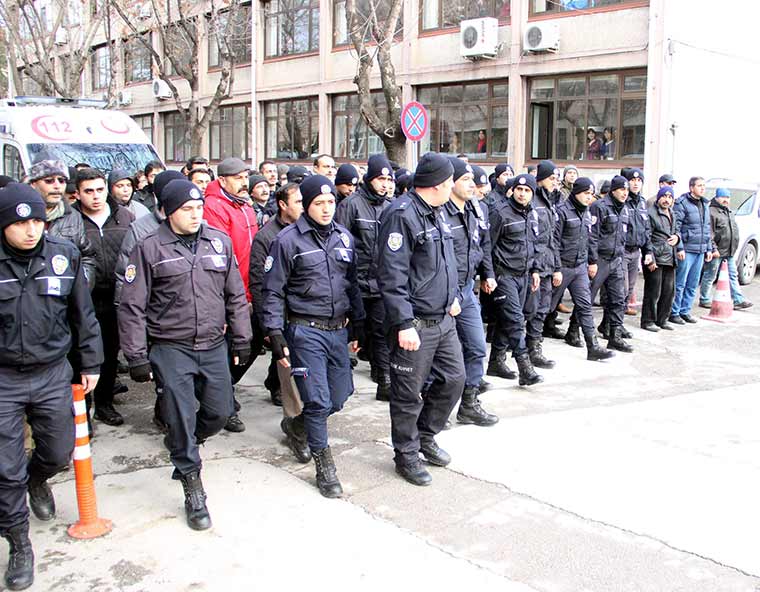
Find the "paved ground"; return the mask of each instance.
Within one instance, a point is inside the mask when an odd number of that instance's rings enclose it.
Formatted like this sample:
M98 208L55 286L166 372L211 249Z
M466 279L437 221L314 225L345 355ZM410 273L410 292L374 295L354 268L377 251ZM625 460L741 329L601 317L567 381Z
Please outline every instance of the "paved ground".
M199 534L185 527L180 484L171 481L168 457L150 420L153 402L149 390L132 383L120 406L128 424L120 429L99 426L94 452L100 513L116 523L112 534L90 542L70 541L64 528L76 519L73 474L63 475L54 487L59 510L53 523L31 523L38 565L36 590L83 591L294 589L311 584L318 590L457 589L558 592L760 591L760 516L760 448L757 356L760 351L760 306L737 314L730 326L704 322L669 333L651 334L637 329L637 319L627 318L636 352L602 364L585 362L585 352L551 341L544 350L559 362L538 388L518 388L514 381L493 380L497 388L482 397L485 406L502 417L495 428L456 426L438 437L455 460L448 469L432 468L435 483L426 489L409 486L393 473L387 406L375 401L366 363L356 374L357 392L343 412L331 420L332 443L346 495L341 501L321 499L314 486L313 466L294 463L280 438L279 410L270 405L263 385L264 361L256 363L239 392L247 432L217 436L204 447L204 478L215 528ZM758 280L744 292L760 304Z

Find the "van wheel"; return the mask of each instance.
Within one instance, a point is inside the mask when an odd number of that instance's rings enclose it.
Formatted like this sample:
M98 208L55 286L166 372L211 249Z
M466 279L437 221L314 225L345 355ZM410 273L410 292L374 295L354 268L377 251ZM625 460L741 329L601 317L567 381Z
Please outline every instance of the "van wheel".
M742 251L741 255L738 262L738 280L741 285L746 285L750 283L755 276L756 268L757 251L755 246L751 243L747 243Z

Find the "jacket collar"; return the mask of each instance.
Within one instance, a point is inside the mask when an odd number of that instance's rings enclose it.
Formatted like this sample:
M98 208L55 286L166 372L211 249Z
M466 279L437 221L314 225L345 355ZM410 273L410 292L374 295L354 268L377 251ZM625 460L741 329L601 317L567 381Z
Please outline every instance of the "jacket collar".
M162 245L171 244L176 242L180 242L181 239L174 233L167 218L160 225L157 232L160 241ZM204 219L198 231L198 240L204 240L211 241L214 237L209 236L209 228Z

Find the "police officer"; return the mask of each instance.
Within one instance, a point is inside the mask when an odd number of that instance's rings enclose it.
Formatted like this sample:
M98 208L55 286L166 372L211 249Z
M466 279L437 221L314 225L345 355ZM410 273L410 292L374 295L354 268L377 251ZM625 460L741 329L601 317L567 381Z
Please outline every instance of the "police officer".
M346 343L355 351L364 340L363 322L365 316L356 274L355 242L348 230L333 221L335 210L335 188L331 180L322 175L311 175L300 185L304 213L297 221L280 232L272 245L264 266L264 323L270 339L273 357L286 367L291 367L304 405L303 411L308 443L315 461L317 486L323 496L333 498L341 496L343 492L328 442L327 418L341 409L354 389Z
M368 159L367 170L361 183L355 193L345 199L336 210L335 218L337 222L348 229L354 237L356 246L356 254L357 277L361 291L366 317L365 330L370 337L368 345L372 379L377 383L376 400L388 401L390 394L390 372L385 322L385 311L377 281L378 237L381 216L390 203L393 196L393 171L387 157L383 154L374 154Z
M592 280L591 291L591 302L595 300L597 294L602 286L606 287L607 296L604 305L604 315L599 329L608 341L608 348L624 352L632 352L634 348L625 342L622 334L625 305L625 271L624 267L625 243L628 229L630 209L625 205L628 194L628 180L621 176L615 176L611 181L610 195L593 203L590 208L592 226L589 244L589 274Z
M542 351L542 343L545 324L550 310L555 311L551 304L553 287L559 286L562 282L561 262L554 232L556 224L556 205L561 201L561 197L555 186L560 172L552 161L545 160L538 163L536 180L537 188L531 204L539 219L539 233L536 239L536 247L538 254L540 285L535 296L535 305L531 313L527 317L526 332L527 336L526 343L532 364L536 367L549 369L554 367L555 362L546 358ZM550 322L553 327L556 317L556 312Z
M510 181L514 176L514 169L510 164L504 163L500 163L496 165L493 175L493 180L492 184L493 188L485 198L486 204L491 212L495 211L499 207L501 203L506 201L508 197L507 193L511 185Z
M432 465L446 466L451 457L436 444L434 437L443 428L464 387L465 373L461 347L457 335L454 317L461 311L456 257L450 228L443 218L441 208L451 196L454 169L446 156L430 152L420 159L414 174L414 189L396 199L383 216L379 235L378 282L385 306L390 355L391 381L390 415L396 470L405 479L414 485L428 485L433 478L420 462L419 453ZM431 374L434 378L425 398L420 396L423 385Z
M475 277L479 274L481 279L481 289L489 294L497 287L491 259L491 247L487 211L487 207L479 202L476 195L473 167L458 158L450 158L454 170L453 179L454 183L450 200L443 205L442 210L453 237L458 271L458 286L461 293L461 313L455 317L457 331L461 343L465 368L465 385L457 415L457 422L488 427L497 423L499 418L483 409L478 398L483 377L486 352L486 344L479 302L474 292Z
M356 191L359 180L359 174L355 167L351 164L345 163L338 168L335 180L335 185L337 193L337 200L338 206L345 199Z
M484 200L491 191L491 186L488 180L488 176L482 167L475 165L471 165L473 170L474 180L476 188L476 196L478 200Z
M644 266L649 266L654 260L652 252L651 235L651 230L647 203L641 192L643 186L644 176L639 168L627 168L624 176L628 181L629 185L626 205L629 209L629 221L625 249L626 297L624 302L628 303L634 291L639 271L639 264L642 260ZM635 316L636 310L626 304L626 314Z
M156 231L137 245L131 255L126 269L118 315L122 348L130 367L130 376L137 382L149 381L154 371L163 387L162 412L170 430L164 440L175 468L172 478L182 482L188 526L196 530L208 529L211 524L200 474L201 464L198 445L222 429L233 410L232 388L225 331L229 336L233 363L244 365L250 357L251 329L247 301L229 236L202 223L204 199L198 188L188 180L173 180L163 190L161 201L167 218ZM196 414L196 399L200 408Z
M529 315L535 303L534 294L540 286L540 254L537 250L536 244L540 233L538 213L532 208L532 199L537 189L535 177L522 173L514 179L512 196L497 210L490 215L493 266L496 273L498 286L494 292L494 303L499 323L492 344L492 359L505 360L507 345L511 349L518 366L520 386L533 385L544 380L534 370L525 341L525 310Z
M26 185L11 183L0 191L0 323L3 337L0 349L0 511L0 533L10 544L10 554L4 584L13 591L30 587L34 578L34 558L29 535L29 512L26 501L27 490L33 512L39 520L48 521L55 517L55 502L47 480L68 466L75 443L71 388L72 370L66 358L70 348L77 354L82 370L82 383L87 393L95 387L103 357L99 330L78 249L68 241L44 235L46 204L35 190ZM28 462L25 454L23 421L26 416L30 424L36 445Z
M571 344L579 341L578 326L582 327L587 348L587 359L597 361L611 358L614 353L599 346L596 339L592 315L588 258L592 218L589 208L594 199L594 185L589 178L582 177L575 181L568 199L560 203L556 209L555 242L558 246L561 264L562 283L555 287L550 307L553 311L559 303L565 290L569 291L574 303L574 312L566 337Z

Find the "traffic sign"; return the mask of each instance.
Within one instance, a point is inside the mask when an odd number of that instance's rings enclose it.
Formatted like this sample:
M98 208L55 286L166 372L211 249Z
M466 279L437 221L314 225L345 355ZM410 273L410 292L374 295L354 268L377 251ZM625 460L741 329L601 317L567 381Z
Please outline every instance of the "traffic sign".
M411 101L404 106L401 116L401 126L406 138L414 142L421 140L427 134L429 127L429 116L427 111L423 105L416 101Z

